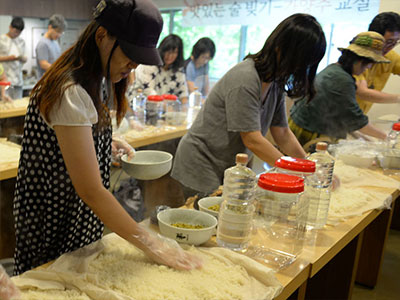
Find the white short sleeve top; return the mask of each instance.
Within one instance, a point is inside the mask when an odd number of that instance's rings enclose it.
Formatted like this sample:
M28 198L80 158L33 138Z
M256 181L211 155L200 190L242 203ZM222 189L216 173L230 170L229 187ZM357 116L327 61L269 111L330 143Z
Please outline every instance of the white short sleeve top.
M59 103L55 104L49 114L50 122L48 125L53 128L55 125L70 126L91 126L98 122L98 114L92 99L85 89L80 84L73 84L65 90L64 94Z

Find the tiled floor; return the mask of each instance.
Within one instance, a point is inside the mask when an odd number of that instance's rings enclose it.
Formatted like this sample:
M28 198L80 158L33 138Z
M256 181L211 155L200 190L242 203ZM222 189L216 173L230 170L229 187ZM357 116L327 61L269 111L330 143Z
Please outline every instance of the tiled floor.
M377 285L373 290L359 285L355 285L353 292L352 300L395 300L400 299L400 231L395 230L391 230L388 239L384 255L384 259L379 280Z

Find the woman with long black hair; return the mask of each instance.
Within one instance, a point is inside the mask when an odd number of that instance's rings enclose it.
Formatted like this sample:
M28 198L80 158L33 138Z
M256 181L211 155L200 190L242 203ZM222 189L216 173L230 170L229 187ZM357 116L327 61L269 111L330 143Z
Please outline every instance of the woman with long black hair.
M314 96L313 82L318 65L325 53L326 41L322 28L313 16L305 14L294 14L281 22L267 39L264 46L258 53L248 56L224 75L213 88L190 130L179 143L171 175L183 185L185 197L197 194L206 194L216 189L223 181L224 170L234 165L236 153L250 151L271 165L284 153L296 157L305 158L305 153L295 137L288 127L285 109L285 90L289 96L300 97L308 95ZM264 137L269 129L280 150L278 150Z
M188 98L188 92L185 74L183 68L184 63L183 54L183 43L181 38L174 34L170 34L162 40L158 48L161 57L163 61L163 66L156 66L140 65L135 71L135 77L134 90L141 89L145 95L150 95L154 94L158 95L167 94L172 94L178 97L182 103L186 103Z

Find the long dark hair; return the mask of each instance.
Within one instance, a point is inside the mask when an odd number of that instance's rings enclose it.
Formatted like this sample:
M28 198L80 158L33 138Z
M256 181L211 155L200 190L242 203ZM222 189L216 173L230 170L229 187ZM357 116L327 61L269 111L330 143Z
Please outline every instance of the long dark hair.
M204 37L200 39L193 45L191 56L192 55L194 59L197 59L201 54L209 52L210 54L211 59L214 58L216 50L214 42L209 38L208 37Z
M266 41L262 49L257 54L249 54L245 58L250 58L254 60L256 69L262 82L270 82L275 81L285 90L290 97L303 97L309 95L310 99L314 98L315 92L313 83L316 73L318 65L325 53L326 47L326 42L324 33L320 25L313 16L306 14L294 14L280 23L271 34Z
M342 54L339 58L338 62L345 71L352 76L353 76L353 67L356 62L361 61L362 65L366 65L370 63L374 63L375 62L371 59L357 55L357 54L347 49L342 50Z
M57 61L51 65L50 69L46 71L44 75L34 87L31 94L35 96L40 110L47 121L49 121L49 114L54 105L61 99L66 89L75 83L78 83L85 89L92 99L98 113L100 129L107 124L109 115L108 111L107 104L102 102L101 91L101 87L103 76L100 54L95 39L95 34L99 26L96 21L92 21L86 28L77 41L73 46L63 53ZM114 105L117 111L117 123L119 124L124 116L128 106L125 96L125 92L127 87L127 80L124 79L112 85L114 96Z
M177 72L184 64L183 51L183 42L181 38L177 35L173 34L169 34L171 35L166 36L161 42L158 48L159 53L163 61L164 61L164 56L166 52L173 50L178 49L178 55L174 62L173 62L171 67L173 71L173 72Z

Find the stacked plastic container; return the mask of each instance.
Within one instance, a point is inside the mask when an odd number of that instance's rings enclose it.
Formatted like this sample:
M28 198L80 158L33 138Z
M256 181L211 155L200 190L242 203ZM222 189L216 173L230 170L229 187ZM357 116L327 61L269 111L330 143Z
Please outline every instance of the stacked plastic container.
M150 95L147 97L146 106L146 115L145 113L146 119L146 125L158 126L159 124L158 120L161 120L161 116L163 112L163 100L164 100L163 96L157 95Z
M170 125L180 125L184 122L184 118L182 118L181 106L181 102L179 101L177 96L170 94L167 94L163 95L165 106L165 119L167 124Z
M220 208L218 218L217 241L217 245L237 251L243 250L247 248L251 236L253 217L255 209L254 200L254 196L256 184L256 174L250 169L246 167L248 160L247 154L236 154L236 166L226 169L224 174L223 195L223 201Z
M279 269L292 263L302 251L306 226L305 221L307 213L307 203L306 198L302 197L304 189L304 179L298 176L279 173L267 173L261 175L258 181L257 193L256 197L257 203L257 213L255 221L259 243L255 240L248 250L248 255Z

